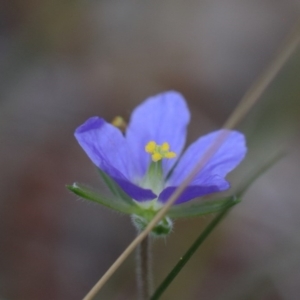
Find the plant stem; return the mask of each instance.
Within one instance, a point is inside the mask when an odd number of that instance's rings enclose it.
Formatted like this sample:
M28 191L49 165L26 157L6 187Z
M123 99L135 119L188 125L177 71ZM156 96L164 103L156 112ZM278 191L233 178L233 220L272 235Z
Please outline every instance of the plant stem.
M148 300L152 292L152 268L151 245L151 238L149 235L142 241L137 249L137 280L139 295L139 299L144 300Z
M232 201L232 205L221 212L211 221L200 235L195 241L185 254L183 255L175 266L157 289L150 299L151 300L158 300L160 297L175 278L181 270L193 255L195 252L199 247L206 239L215 228L226 215L231 208L236 203L233 199Z

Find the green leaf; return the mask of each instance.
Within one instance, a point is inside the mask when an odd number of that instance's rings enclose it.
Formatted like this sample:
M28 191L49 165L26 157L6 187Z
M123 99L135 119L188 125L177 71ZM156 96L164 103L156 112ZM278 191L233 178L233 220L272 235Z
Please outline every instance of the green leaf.
M175 266L163 281L149 300L155 300L159 299L164 292L176 277L181 270L190 259L196 251L202 244L206 239L212 232L220 222L227 214L230 208L238 202L235 197L230 197L232 198L227 199L227 207L220 212L207 226L194 242L184 255L183 255Z
M98 171L100 175L104 182L115 197L120 200L130 205L132 205L133 201L119 186L112 178L103 171L99 169L98 170Z
M238 189L236 195L223 200L209 201L201 204L189 205L180 205L172 207L169 214L172 218L189 217L220 211L212 220L187 251L181 258L175 266L163 281L149 300L158 300L185 265L210 234L227 214L232 206L240 202L241 198L254 181L258 178L283 157L283 153L279 153L268 161L267 163L253 173Z
M82 198L88 200L95 202L113 210L115 210L122 213L129 214L137 213L139 210L138 206L131 200L131 203L125 203L120 201L116 201L100 194L99 193L92 190L91 189L77 183L72 184L74 185L68 185L66 186L69 190L77 195Z
M231 198L227 198L220 200L215 200L207 201L202 203L182 205L176 205L172 206L168 213L168 216L174 219L179 218L195 217L218 212L228 208L237 203L240 202L240 199L235 197L229 197Z

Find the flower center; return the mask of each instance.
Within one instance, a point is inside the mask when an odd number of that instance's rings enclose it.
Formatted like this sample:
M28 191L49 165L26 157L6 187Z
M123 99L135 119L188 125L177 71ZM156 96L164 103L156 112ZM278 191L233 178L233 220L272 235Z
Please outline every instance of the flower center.
M155 141L149 141L145 147L145 151L150 154L153 162L157 162L163 159L164 158L170 159L176 157L176 153L168 150L170 150L170 145L166 142L165 142L161 145L157 145Z
M164 186L164 176L162 166L162 159L165 158L170 159L176 157L176 153L171 151L170 150L170 146L166 141L162 145L158 145L155 141L149 141L145 147L145 151L151 155L152 160L150 164L147 172L143 180L142 186L145 188L149 188L158 195L161 192Z

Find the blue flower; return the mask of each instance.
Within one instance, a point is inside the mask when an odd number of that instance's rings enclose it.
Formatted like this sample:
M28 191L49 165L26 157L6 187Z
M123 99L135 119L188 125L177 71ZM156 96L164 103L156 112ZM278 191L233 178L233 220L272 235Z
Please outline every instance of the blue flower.
M142 205L155 202L158 207L162 205L189 174L223 129L211 133L200 138L190 145L182 155L182 152L185 144L187 127L190 119L190 113L182 95L174 91L169 91L149 98L133 111L129 124L124 135L118 128L98 117L92 117L76 129L75 136L80 145L95 165L113 179L127 195ZM225 141L188 186L175 203L179 204L208 194L227 190L230 186L225 177L231 171L243 160L247 151L244 135L237 131L230 131Z

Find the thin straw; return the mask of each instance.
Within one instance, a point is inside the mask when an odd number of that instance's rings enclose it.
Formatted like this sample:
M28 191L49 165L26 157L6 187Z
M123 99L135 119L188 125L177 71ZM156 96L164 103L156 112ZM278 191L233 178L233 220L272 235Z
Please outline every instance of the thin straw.
M92 300L98 292L119 267L142 241L152 230L155 226L164 216L196 175L216 152L221 145L226 139L230 131L223 130L216 138L213 144L211 145L202 158L189 175L175 191L163 207L158 212L145 229L135 238L101 278L83 299L84 300ZM287 41L282 50L275 59L244 96L238 105L224 124L223 128L230 129L234 128L243 118L255 104L286 62L291 56L297 48L300 41L300 35L299 26L298 24L295 31Z

